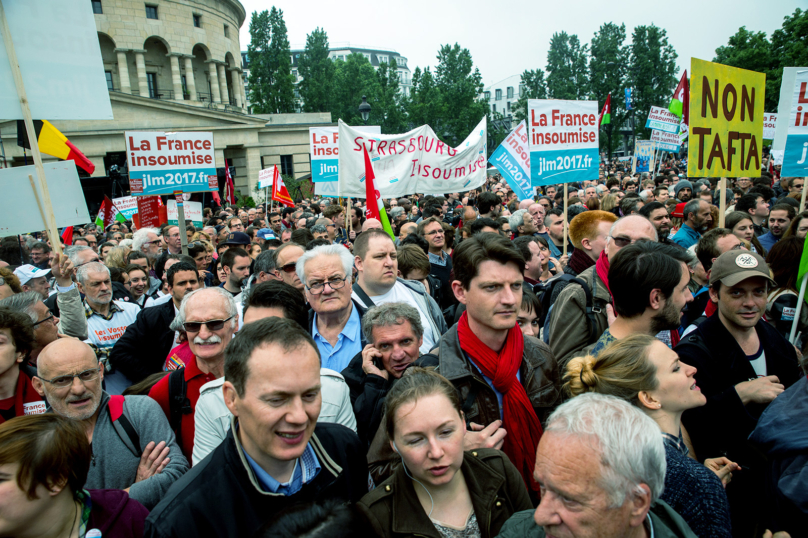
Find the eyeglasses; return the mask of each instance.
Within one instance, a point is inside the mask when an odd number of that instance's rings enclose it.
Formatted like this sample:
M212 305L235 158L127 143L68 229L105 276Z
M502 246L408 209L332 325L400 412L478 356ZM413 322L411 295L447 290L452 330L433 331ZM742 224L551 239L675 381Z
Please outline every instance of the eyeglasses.
M292 262L293 263L285 264L277 269L281 270L286 273L293 273L296 269L296 263Z
M1 277L0 278L0 286L6 285L5 284L5 278Z
M77 377L84 384L85 384L98 378L100 370L104 365L99 364L98 366L78 373L78 374L59 376L50 380L39 377L41 380L50 384L59 389L67 388L73 384L73 379Z
M187 333L198 333L201 329L202 325L204 325L212 332L222 329L227 321L231 320L235 316L231 316L221 320L211 320L200 322L184 322L183 327Z
M49 315L45 318L33 324L33 326L34 328L41 324L53 319L54 317L55 316L51 313L49 313Z
M155 240L143 243L146 245L149 245L157 243L161 243L163 241L160 239L156 239L158 240Z
M317 295L322 294L324 290L326 285L330 286L332 290L337 290L343 288L345 284L348 277L347 276L343 278L336 278L323 282L317 282L311 285L306 287L313 295Z

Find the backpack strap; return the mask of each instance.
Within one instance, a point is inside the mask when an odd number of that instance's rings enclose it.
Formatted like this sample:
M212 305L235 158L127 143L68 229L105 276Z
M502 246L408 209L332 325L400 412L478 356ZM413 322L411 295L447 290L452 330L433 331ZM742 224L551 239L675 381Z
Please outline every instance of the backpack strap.
M712 357L712 354L708 347L701 336L694 331L681 339L677 347L684 345L692 345L696 347L701 351L708 357Z
M366 293L359 285L358 283L355 283L352 288L353 290L365 304L366 308L368 309L372 307L377 306L375 304Z
M125 404L125 397L121 395L111 395L107 406L113 426L123 442L127 447L136 457L140 458L142 453L140 446L140 440L137 432L129 419Z
M572 277L568 280L577 284L584 290L586 302L585 311L589 329L589 343L596 341L600 335L596 334L597 322L596 315L602 313L603 309L600 299L597 304L595 303L594 292L592 291L584 280L577 277ZM593 278L594 289L597 290L597 283Z
M181 438L180 432L183 415L191 414L192 410L190 401L187 397L187 383L184 377L185 368L179 368L171 372L168 377L169 420L171 427L178 439Z

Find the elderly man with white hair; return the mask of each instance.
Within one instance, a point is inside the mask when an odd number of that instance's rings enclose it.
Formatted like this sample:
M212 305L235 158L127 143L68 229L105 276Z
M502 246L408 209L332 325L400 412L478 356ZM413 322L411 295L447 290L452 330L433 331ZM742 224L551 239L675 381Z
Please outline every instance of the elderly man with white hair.
M132 247L133 251L140 252L146 255L151 265L155 263L162 251L160 235L160 230L156 228L143 228L136 231L133 236L133 242Z
M341 372L367 343L361 331L361 320L365 309L352 299L352 277L354 258L343 245L333 244L320 246L306 252L296 262L297 274L304 286L306 299L312 310L309 321L311 334L320 352L322 367Z
M533 236L537 231L534 219L527 209L520 209L516 211L508 218L511 232L513 233L515 238L523 236Z
M106 384L106 391L110 394L117 395L133 383L122 372L118 372L109 364L108 357L115 344L124 333L127 327L136 321L137 316L141 310L137 305L119 301L112 301L112 287L109 268L99 262L90 262L79 267L76 274L78 290L84 295L84 307L87 318L88 336L85 342L92 347L101 363L105 366L106 372L104 376Z
M187 292L183 298L173 325L180 326L187 336L189 347L193 357L180 369L176 370L156 383L149 393L150 397L157 401L168 418L177 437L180 448L187 459L191 461L195 432L195 410L202 386L224 376L224 352L238 328L239 316L234 298L222 288L212 287ZM184 382L186 403L185 409L171 398L171 387L173 378L181 377Z
M541 488L541 502L536 510L515 513L500 530L499 538L541 538L548 536L587 538L653 538L696 537L683 518L659 498L664 486L666 467L665 448L656 422L626 401L610 396L588 393L573 398L557 408L549 418L538 447L533 477Z

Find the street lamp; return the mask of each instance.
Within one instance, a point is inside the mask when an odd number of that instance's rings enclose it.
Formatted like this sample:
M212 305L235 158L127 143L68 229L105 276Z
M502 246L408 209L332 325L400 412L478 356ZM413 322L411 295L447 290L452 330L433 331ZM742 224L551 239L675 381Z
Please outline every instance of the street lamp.
M367 123L371 110L371 105L367 101L366 96L362 96L362 103L359 105L358 110L364 123Z

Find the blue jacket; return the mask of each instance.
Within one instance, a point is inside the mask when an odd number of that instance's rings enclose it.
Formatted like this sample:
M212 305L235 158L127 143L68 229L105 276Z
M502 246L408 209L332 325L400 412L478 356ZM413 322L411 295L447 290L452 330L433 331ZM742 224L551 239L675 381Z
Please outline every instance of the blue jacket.
M771 232L765 234L758 237L758 239L761 245L765 249L767 253L771 251L772 248L779 239L779 238L774 236Z
M697 244L701 236L698 232L686 224L683 223L679 231L672 237L672 242L677 244L686 249L693 245Z

